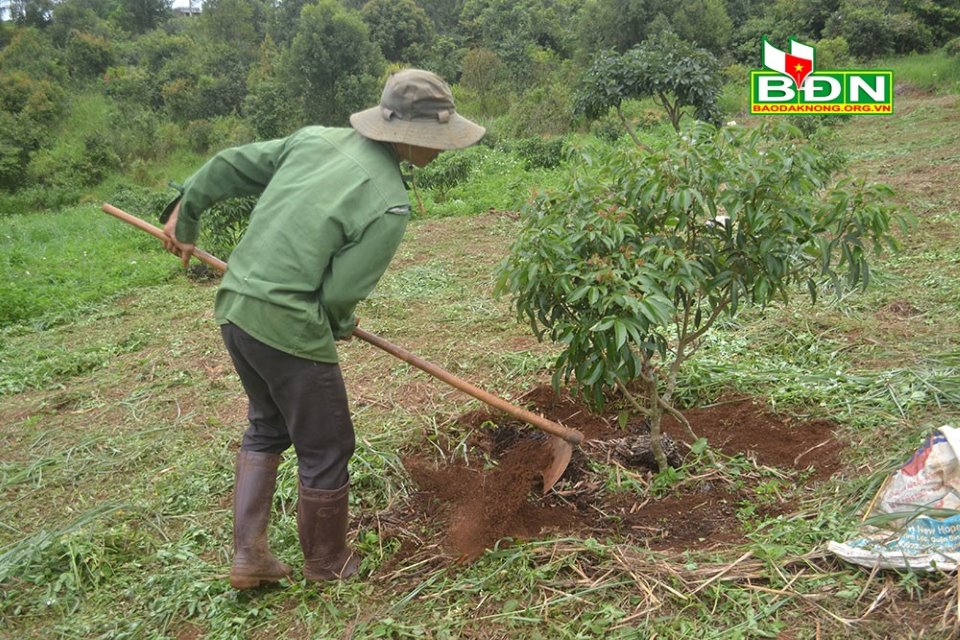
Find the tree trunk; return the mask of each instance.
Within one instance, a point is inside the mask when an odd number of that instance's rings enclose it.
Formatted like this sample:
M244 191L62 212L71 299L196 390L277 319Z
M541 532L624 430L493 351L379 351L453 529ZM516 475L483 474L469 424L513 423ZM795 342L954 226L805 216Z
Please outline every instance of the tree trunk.
M644 408L633 394L629 392L625 385L618 381L617 385L627 400L639 415L646 417L649 422L650 432L651 448L659 470L663 473L669 465L662 443L661 426L663 410L659 402L656 385L656 379L646 374L642 374L646 398L650 403L650 407Z
M417 182L417 176L416 169L414 169L412 178L411 183L417 204L419 213L423 216L427 215L426 214L425 208L420 194Z
M680 131L679 121L682 115L679 105L679 99L677 104L671 104L666 94L658 94L661 101L661 103L667 112L672 125L676 132L679 133Z
M667 458L663 449L661 427L663 413L658 402L655 407L650 413L648 417L650 425L651 447L652 451L660 472L664 472L669 466Z
M647 150L647 147L640 142L633 129L630 125L621 109L620 105L616 105L616 110L619 117L628 134L636 145L643 150Z

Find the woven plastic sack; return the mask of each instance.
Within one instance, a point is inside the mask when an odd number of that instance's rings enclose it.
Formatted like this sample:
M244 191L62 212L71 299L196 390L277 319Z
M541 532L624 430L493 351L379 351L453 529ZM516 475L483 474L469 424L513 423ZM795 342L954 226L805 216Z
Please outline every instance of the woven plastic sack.
M960 510L960 430L945 425L933 433L906 464L894 474L881 494L878 504L878 510L883 513L916 512L919 507Z
M960 565L960 430L945 425L932 434L905 465L891 476L875 500L876 506L866 520L876 525L864 525L859 536L845 542L829 541L828 550L847 561L861 566L924 571L956 571Z

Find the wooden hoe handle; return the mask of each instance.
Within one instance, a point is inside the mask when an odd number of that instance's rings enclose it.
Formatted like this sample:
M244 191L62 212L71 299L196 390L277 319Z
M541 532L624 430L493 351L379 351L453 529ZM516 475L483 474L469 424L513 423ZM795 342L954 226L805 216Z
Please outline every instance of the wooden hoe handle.
M453 387L489 405L542 430L577 445L581 444L584 438L581 432L559 424L513 404L480 388L378 336L356 327L353 332L354 336L371 344L418 368Z
M167 237L163 230L143 220L109 204L103 204L101 210L145 231L163 241L167 240ZM227 268L227 263L201 249L195 248L191 254L195 256L202 262L215 269L221 272L225 272Z
M487 404L552 435L557 436L572 444L580 445L585 437L581 432L559 424L513 404L465 381L436 365L423 359L376 335L356 327L353 331L354 336L377 347L414 366L455 388ZM159 228L110 204L103 204L102 210L162 240L167 240L166 234ZM196 247L192 254L209 266L222 272L226 272L227 264L218 258Z

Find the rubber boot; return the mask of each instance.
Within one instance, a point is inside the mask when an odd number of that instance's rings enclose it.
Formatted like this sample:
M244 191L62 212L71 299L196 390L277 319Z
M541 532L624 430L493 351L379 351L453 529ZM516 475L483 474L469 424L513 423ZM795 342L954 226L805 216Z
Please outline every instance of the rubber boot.
M346 543L346 537L348 530L348 503L349 483L336 490L322 490L307 488L300 484L297 518L299 537L304 556L304 577L309 580L317 581L342 580L354 575L358 570L359 560Z
M292 576L291 566L278 561L268 549L267 532L280 457L279 455L241 450L237 456L234 505L234 559L230 575L230 585L236 589L247 589L257 587L263 582L275 582Z

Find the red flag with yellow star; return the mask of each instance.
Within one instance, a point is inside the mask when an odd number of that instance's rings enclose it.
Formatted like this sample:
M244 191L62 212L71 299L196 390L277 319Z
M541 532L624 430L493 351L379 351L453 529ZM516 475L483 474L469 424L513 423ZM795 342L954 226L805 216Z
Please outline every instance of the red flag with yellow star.
M814 48L790 39L790 53L779 50L764 39L763 44L763 58L762 63L765 68L787 75L793 79L799 90L805 78L814 70Z

